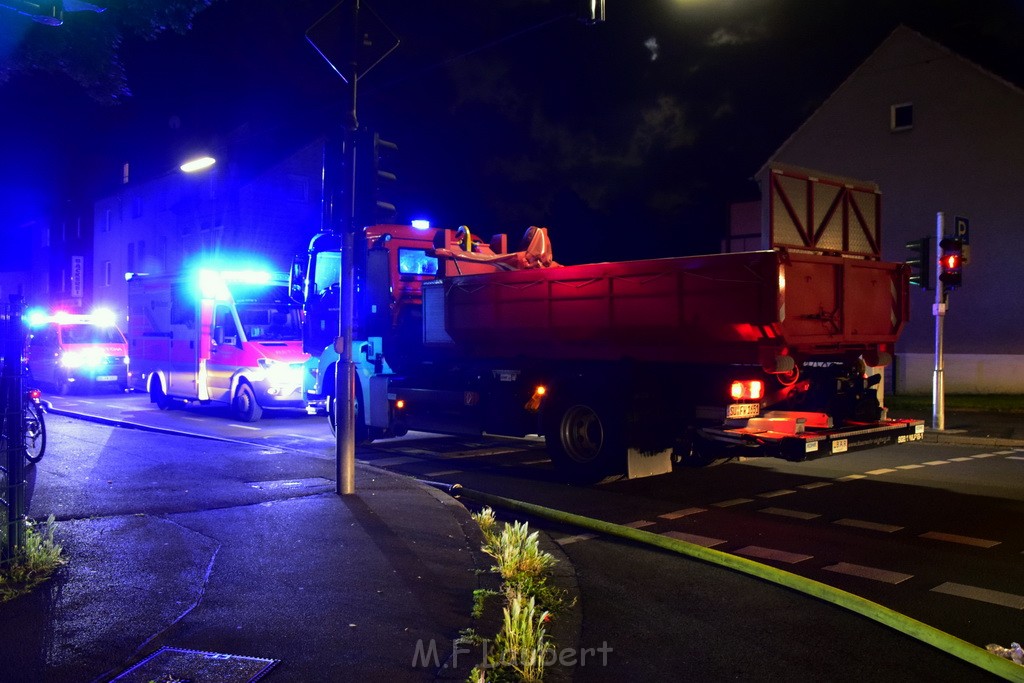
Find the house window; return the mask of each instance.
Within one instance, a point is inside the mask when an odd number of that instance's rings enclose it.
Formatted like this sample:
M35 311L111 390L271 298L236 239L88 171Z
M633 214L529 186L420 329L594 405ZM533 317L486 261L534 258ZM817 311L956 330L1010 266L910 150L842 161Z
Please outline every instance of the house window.
M909 130L913 127L913 103L896 104L891 106L890 117L890 127L893 132Z

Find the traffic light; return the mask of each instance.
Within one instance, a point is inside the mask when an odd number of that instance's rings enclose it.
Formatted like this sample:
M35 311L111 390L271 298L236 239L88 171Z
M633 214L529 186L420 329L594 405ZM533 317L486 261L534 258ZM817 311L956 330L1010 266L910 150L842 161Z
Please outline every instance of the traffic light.
M926 290L932 290L932 277L935 261L935 253L933 249L933 237L923 237L917 240L907 242L906 246L912 253L912 257L905 262L911 267L910 283Z
M356 224L362 226L392 222L395 218L397 211L392 199L397 177L392 169L398 147L395 143L382 139L378 133L362 128L358 134L356 150Z
M940 262L940 271L939 278L945 288L952 290L961 286L962 282L963 254L963 242L960 238L945 237L938 243L942 251Z

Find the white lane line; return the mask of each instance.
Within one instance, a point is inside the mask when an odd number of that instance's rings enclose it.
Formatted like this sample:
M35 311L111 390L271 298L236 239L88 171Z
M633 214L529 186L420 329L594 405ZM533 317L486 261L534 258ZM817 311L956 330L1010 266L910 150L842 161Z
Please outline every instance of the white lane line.
M672 520L706 511L706 508L691 507L659 515L659 518L668 520Z
M867 475L863 474L853 474L838 478L834 481L844 482L857 480L867 478Z
M759 510L761 512L775 515L807 520L818 518L822 515L819 514L787 509L783 508L770 507Z
M257 431L261 429L258 427L231 423L230 426L236 428Z
M813 558L813 556L804 554L788 552L781 550L756 546L749 546L735 551L735 554L745 555L761 559L772 560L789 564L795 564Z
M879 523L861 520L844 518L835 521L834 524L877 531L888 533L893 533L905 527L895 525Z
M745 498L736 498L712 504L715 507L723 508L726 507L730 507L747 503L753 502L753 499Z
M690 543L704 547L711 547L726 543L726 540L707 537L698 535L675 531L670 531L660 535Z
M995 453L985 453L969 456L974 459L981 459L995 457L998 455Z
M874 476L892 473L898 470L891 468L882 468L866 472L865 474L870 475L874 475Z
M528 460L518 463L522 465L530 466L548 463L551 461L547 458L543 458L541 459Z
M926 466L918 464L908 464L906 465L901 465L896 467L896 469L903 470L907 470L923 468Z
M823 567L824 570L883 582L891 584L898 584L913 577L913 575L887 570L853 564L851 563L841 562L834 565Z
M995 541L959 535L940 532L928 532L920 535L921 538L950 542L984 548L990 548L1000 544L1000 541Z
M957 457L948 459L952 462L964 462L969 461L972 459L969 457Z
M1024 596L956 583L947 582L931 589L931 591L980 601L1020 610L1024 610Z
M996 455L1008 455L1017 452L1016 450L1003 450L1005 451L1000 451L993 453Z
M421 458L417 458L402 456L385 458L369 460L368 462L374 466L383 467L387 467L406 464L423 462Z
M946 460L938 460L934 461L929 461L922 464L930 466L937 466L946 464L950 464L950 461Z
M590 540L598 536L595 534L580 534L556 539L555 542L562 546L581 541Z
M799 485L798 488L809 490L830 486L834 483L833 482L827 481L818 481Z
M1008 456L1007 460L1008 459L1015 460L1024 460L1024 456Z
M425 473L423 476L426 477L435 477L452 475L461 473L463 470L454 469L449 470L445 470Z
M652 521L646 520L638 520L626 524L623 526L636 529L643 528L656 525L656 523Z
M756 494L760 498L773 498L791 494L795 493L795 490L783 489L772 491Z

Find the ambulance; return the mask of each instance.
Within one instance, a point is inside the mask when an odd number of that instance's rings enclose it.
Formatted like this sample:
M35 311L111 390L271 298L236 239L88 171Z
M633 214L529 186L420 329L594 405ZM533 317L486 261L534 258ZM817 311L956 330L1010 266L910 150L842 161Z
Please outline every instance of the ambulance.
M132 390L147 392L152 403L165 410L178 402L229 405L235 418L247 422L258 421L267 408L305 409L310 415L323 408L308 400L306 389L314 384L316 365L302 348L299 306L289 299L286 275L254 270L219 270L204 268L179 276L160 276L132 273L127 276L129 310L127 332L131 362L128 369L128 383Z
M124 391L127 386L127 364L129 360L126 339L116 324L115 317L111 311L98 310L91 314L74 314L60 311L49 314L37 309L26 312L26 319L30 332L27 354L28 370L33 381L49 386L58 394L66 394L74 390L115 390Z

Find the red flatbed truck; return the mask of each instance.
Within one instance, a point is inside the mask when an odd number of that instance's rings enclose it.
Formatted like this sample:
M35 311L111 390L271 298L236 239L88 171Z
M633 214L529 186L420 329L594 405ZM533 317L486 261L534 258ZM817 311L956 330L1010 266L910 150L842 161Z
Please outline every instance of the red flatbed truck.
M741 253L562 266L554 262L546 229L530 228L519 251L507 251L503 234L484 245L466 230L418 230L409 226L388 225L367 227L358 243L354 357L357 367L357 440L366 441L412 430L452 434L545 435L549 456L570 480L585 481L617 475L641 476L666 472L675 463L703 464L740 455L802 460L923 438L923 421L888 419L874 386L881 377L865 370L889 364L894 344L908 317L908 270L905 264L781 248ZM293 268L292 293L305 304L305 350L319 356L319 391L333 417L333 376L337 358L331 339L337 329L337 237L320 233Z

